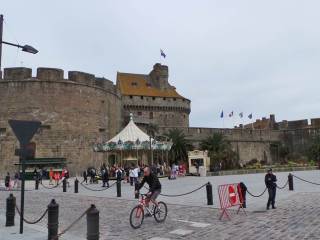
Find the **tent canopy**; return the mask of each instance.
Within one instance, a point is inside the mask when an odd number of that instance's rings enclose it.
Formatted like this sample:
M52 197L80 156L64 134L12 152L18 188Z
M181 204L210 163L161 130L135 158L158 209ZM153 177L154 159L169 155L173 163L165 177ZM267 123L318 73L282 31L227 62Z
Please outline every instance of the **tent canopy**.
M151 145L152 149L157 150L171 150L172 142L160 142L156 141L140 129L134 122L132 112L130 115L130 120L128 124L124 129L111 139L105 143L97 144L93 147L95 151L106 151L123 150L146 149L144 150L150 149L150 139L151 141Z

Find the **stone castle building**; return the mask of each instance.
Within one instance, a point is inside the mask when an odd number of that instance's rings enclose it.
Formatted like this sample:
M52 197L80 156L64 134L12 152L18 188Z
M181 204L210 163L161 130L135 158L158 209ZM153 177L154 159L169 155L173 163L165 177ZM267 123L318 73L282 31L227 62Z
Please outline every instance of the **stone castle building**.
M0 171L14 169L13 163L18 161L18 157L14 156L15 149L20 147L8 124L8 119L27 120L38 120L42 122L42 127L34 137L33 141L36 145L36 157L40 158L51 157L63 157L67 159L69 167L77 172L89 166L96 166L105 160L103 155L93 153L93 144L111 139L127 122L130 111L134 114L136 123L142 126L152 123L162 127L168 127L189 126L190 100L182 97L168 81L168 67L160 64L155 64L153 70L148 75L124 73L118 73L116 86L112 81L102 78L98 78L91 74L75 71L67 72L68 77L64 79L64 71L60 69L46 68L38 68L36 74L32 75L32 69L26 68L5 68L3 77L0 81Z
M0 81L0 172L14 169L13 163L18 161L18 157L14 156L15 149L19 147L17 140L8 124L8 119L27 120L38 120L42 122L42 126L32 140L36 145L36 158L57 157L63 157L67 159L68 167L74 172L80 173L84 168L91 166L98 167L101 163L110 160L105 155L94 153L93 145L110 139L119 132L129 119L129 114L133 113L136 124L143 128L151 123L158 125L162 134L173 128L180 128L197 148L201 140L216 132L224 134L231 143L238 156L238 161L244 164L253 159L260 161L271 162L279 161L279 148L282 144L286 144L294 150L298 149L302 150L307 148L310 139L319 131L320 119L313 119L310 126L307 120L303 120L296 123L290 122L282 122L276 123L273 115L268 119L259 120L259 123L253 123L254 127L244 126L232 129L198 128L189 126L189 116L191 109L191 101L178 93L168 80L169 76L168 67L157 63L149 74L135 74L118 72L115 84L108 79L95 77L91 74L75 71L69 71L65 79L63 70L50 68L38 68L35 74L28 68L8 68L4 70L4 74Z

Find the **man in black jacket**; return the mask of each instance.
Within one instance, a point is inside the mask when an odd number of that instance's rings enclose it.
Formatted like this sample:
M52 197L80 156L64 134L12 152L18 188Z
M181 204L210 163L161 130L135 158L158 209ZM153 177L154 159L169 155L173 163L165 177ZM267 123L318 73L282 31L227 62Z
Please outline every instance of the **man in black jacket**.
M149 186L149 191L147 194L146 204L148 207L148 204L150 200L156 204L157 204L156 199L159 195L161 192L161 184L156 174L152 173L149 167L145 167L144 170L144 177L140 184L139 185L137 191L138 191L143 187L144 183L147 183Z
M276 209L275 205L276 189L277 185L276 183L277 179L275 175L272 173L272 169L270 168L268 171L268 172L265 177L265 184L268 190L269 197L268 199L267 206L267 210L269 210L271 203L272 209Z

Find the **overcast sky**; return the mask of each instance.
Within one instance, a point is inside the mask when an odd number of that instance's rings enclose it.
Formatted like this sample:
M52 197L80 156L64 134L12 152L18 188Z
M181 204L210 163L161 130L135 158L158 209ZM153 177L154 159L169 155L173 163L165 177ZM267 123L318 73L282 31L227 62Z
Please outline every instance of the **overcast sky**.
M101 77L103 76L115 82L117 72L149 73L154 63L160 61L160 47L167 53L167 58L161 61L169 66L169 82L177 87L178 92L192 101L192 111L190 117L190 125L196 127L231 127L242 122L248 122L247 114L252 113L254 119L275 114L278 121L285 119L291 120L320 117L319 107L320 99L319 89L320 63L320 1L270 0L266 1L222 0L164 0L160 1L144 0L57 0L53 1L33 0L1 0L0 11L5 16L4 40L23 44L28 43L40 50L37 55L26 54L8 46L3 47L3 67L25 66L32 67L34 75L37 67L51 67L89 72ZM219 116L223 108L225 117L224 123ZM226 116L232 111L236 114L232 119ZM239 112L243 112L245 116L242 120L238 116Z

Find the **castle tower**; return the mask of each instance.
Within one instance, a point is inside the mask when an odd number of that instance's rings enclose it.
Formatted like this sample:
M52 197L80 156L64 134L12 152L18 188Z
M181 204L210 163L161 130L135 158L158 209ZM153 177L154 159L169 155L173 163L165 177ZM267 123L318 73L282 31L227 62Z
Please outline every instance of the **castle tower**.
M122 96L122 112L123 126L125 126L129 120L129 114L133 113L135 118L135 122L138 126L143 128L150 124L156 124L159 128L170 127L189 127L190 102L190 100L184 97L177 92L175 87L169 84L168 79L168 66L162 65L160 63L156 63L153 67L152 71L148 74L142 74L124 73L118 72L117 77L117 86Z
M153 66L153 70L149 73L151 83L152 85L162 90L165 90L170 88L171 87L168 82L168 66L164 65L159 64L161 63L157 63Z

